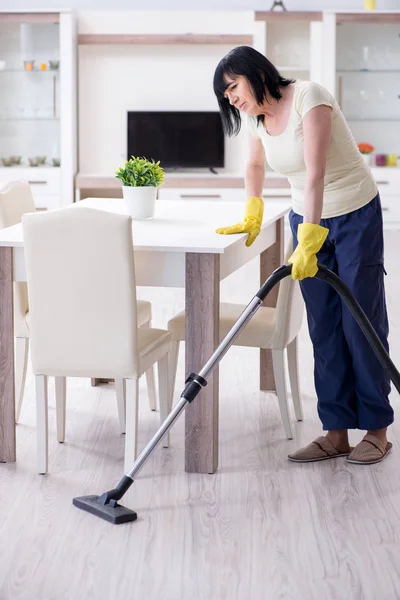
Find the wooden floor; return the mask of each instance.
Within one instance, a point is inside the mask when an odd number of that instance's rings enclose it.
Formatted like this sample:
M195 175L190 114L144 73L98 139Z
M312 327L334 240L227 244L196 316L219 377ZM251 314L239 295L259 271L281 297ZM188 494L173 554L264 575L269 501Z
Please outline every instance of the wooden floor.
M187 475L183 470L184 418L177 423L171 433L171 448L157 449L124 499L124 504L138 511L138 521L130 525L114 526L72 507L72 497L105 491L118 482L123 473L123 436L119 435L114 388L111 384L92 389L88 380L68 380L67 442L60 446L55 439L54 387L50 384L50 472L46 477L35 474L35 416L32 374L28 376L26 395L17 435L18 463L0 465L0 600L362 600L392 600L400 598L400 480L399 457L400 428L397 422L390 430L389 438L394 444L392 455L383 463L370 467L347 465L344 459L300 466L287 461L286 454L320 434L312 381L312 353L306 329L303 325L300 348L300 368L305 420L295 425L295 440L285 440L275 396L258 392L258 351L232 348L221 364L220 441L219 469L215 475ZM391 326L391 349L393 361L400 366L400 283L400 232L386 233L387 292ZM163 326L168 318L183 306L183 290L141 290L140 296L154 301L154 326ZM222 283L222 299L248 302L258 288L256 262L252 263L235 278ZM158 427L159 413L149 412L144 379L141 383L140 446L144 445ZM393 408L399 409L398 393L392 392ZM363 434L357 431L351 433L351 442L357 442ZM182 359L179 366L180 382L183 376Z

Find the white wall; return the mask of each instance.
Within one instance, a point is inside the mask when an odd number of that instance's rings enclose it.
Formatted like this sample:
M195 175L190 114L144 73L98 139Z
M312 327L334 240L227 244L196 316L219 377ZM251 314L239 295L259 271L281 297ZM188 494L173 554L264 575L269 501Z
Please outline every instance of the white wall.
M126 157L126 114L128 110L217 110L217 105L212 88L212 78L217 63L229 50L229 46L79 46L79 171L112 174ZM80 33L179 33L254 33L253 11L249 9L250 0L167 0L147 0L145 13L135 9L135 5L143 11L143 3L134 0L90 0L79 0L78 20ZM226 141L226 171L243 173L247 149L244 135ZM285 0L288 9L307 9L346 8L361 9L364 0ZM29 0L5 0L0 0L0 8L14 10L18 8L33 9L38 5ZM78 0L63 0L61 5L55 0L41 0L40 9L78 7ZM400 0L377 0L377 8L400 8ZM252 8L270 9L270 1L251 0ZM182 5L186 10L171 10ZM244 7L248 10L233 10ZM85 6L93 10L84 10ZM168 10L150 10L155 8Z
M64 9L73 8L77 10L143 10L144 4L142 0L0 0L0 9ZM145 4L147 10L157 9L170 10L176 9L233 10L239 9L244 10L269 10L274 0L147 0ZM285 0L285 6L290 10L359 9L363 9L363 0ZM377 0L377 9L400 9L400 0Z
M113 174L118 166L126 159L127 135L127 110L219 110L212 88L213 73L219 60L230 50L229 46L184 45L140 46L90 46L80 45L79 50L79 172ZM143 11L78 11L79 33L227 33L254 34L260 24L254 22L254 11L197 11L193 10ZM246 161L247 143L243 132L238 137L226 139L225 170L234 173L243 173Z
M188 45L138 46L89 46L81 45L79 49L79 172L112 174L126 158L127 110L219 110L213 91L212 81L215 68L220 59L230 50L229 46ZM211 23L208 12L157 13L152 19L148 13L137 12L115 13L97 11L80 13L79 24L79 33L111 33L115 32L158 33L204 32L211 33L252 33L254 17L252 11L230 12L215 12ZM226 141L226 171L243 173L247 148L243 134Z

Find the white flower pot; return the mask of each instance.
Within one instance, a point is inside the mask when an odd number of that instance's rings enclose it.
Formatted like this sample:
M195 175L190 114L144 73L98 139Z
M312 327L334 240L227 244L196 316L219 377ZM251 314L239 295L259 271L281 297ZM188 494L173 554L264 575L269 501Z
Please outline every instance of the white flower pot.
M362 156L365 162L368 166L371 166L372 164L372 153L368 153L370 154L362 154Z
M135 219L149 219L153 218L155 209L155 204L157 193L157 188L149 186L140 187L128 186L123 186L123 196L128 214Z

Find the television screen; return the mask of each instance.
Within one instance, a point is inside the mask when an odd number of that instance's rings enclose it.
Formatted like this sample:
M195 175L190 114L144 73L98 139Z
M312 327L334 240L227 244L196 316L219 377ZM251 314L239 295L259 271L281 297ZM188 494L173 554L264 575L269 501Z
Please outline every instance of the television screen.
M219 112L144 112L128 111L128 120L127 158L138 156L159 161L164 168L209 168L224 167L224 136Z

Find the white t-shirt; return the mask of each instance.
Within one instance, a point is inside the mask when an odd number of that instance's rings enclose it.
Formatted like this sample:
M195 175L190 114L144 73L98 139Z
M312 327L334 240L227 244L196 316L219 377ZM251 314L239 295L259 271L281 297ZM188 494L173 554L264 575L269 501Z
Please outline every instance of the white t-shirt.
M272 169L288 178L291 188L293 207L294 212L304 216L304 194L306 179L306 168L304 158L304 141L302 119L307 112L317 105L326 105L332 107L332 132L327 157L322 214L322 218L329 218L349 213L369 203L377 195L377 185L369 168L364 161L351 131L335 99L324 87L312 82L297 80L295 84L293 102L287 127L281 135L271 136L267 133L262 123L257 124L257 117L243 115L245 123L250 134L261 139L265 150L266 159Z

